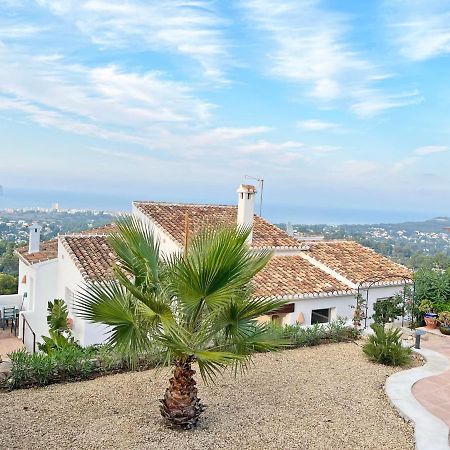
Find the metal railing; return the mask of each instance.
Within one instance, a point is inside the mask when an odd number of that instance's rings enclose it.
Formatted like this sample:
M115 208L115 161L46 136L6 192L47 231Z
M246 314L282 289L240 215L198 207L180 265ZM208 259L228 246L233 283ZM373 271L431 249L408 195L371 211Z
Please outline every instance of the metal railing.
M36 351L36 335L35 333L28 322L23 314L22 315L23 322L22 325L22 341L25 346L25 326L26 324L28 328L31 332L33 337L33 343L32 352L35 353Z

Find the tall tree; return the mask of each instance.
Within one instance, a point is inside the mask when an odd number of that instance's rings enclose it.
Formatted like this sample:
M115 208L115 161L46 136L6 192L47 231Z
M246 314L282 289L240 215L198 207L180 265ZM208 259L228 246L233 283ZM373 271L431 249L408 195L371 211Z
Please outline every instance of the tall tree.
M196 425L204 408L198 397L192 364L196 363L205 382L211 381L227 366L231 365L234 370L247 368L253 352L274 350L283 343L270 334L270 328L255 319L283 305L283 301L257 298L252 295L251 282L254 275L265 267L271 256L270 250L251 250L246 243L250 230L241 228L208 228L193 238L184 253L166 256L160 251L159 243L145 223L128 216L117 221L118 232L112 235L109 241L118 258L118 264L114 267L115 279L107 282L88 284L78 296L78 315L88 321L110 325L109 342L118 349L131 355L140 355L156 345L164 347L167 364L173 365L173 375L160 406L161 414L171 426L188 430Z
M0 295L16 294L18 289L18 282L17 278L11 275L0 273Z

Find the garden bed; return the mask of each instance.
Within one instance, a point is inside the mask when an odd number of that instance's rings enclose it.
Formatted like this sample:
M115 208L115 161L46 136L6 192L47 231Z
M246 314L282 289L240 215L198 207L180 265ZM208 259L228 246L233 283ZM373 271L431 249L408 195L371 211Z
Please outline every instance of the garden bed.
M206 388L199 379L199 395L208 408L199 428L193 431L179 432L166 429L159 416L158 401L163 395L169 375L167 370L123 373L88 381L0 393L3 407L0 417L0 440L9 448L79 448L149 448L168 449L239 448L250 449L254 448L363 449L384 448L405 450L414 448L413 428L399 417L390 405L383 391L385 378L399 369L373 364L365 358L359 343L340 343L273 353L255 355L254 364L246 376L235 379L228 373L214 385Z

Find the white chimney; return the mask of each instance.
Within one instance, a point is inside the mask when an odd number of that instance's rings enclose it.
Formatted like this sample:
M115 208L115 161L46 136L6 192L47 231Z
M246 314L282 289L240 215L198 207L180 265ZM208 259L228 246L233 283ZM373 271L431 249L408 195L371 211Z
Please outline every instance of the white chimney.
M29 248L28 252L31 253L35 253L40 251L40 234L42 227L34 221L29 227Z
M253 226L254 210L254 200L256 192L256 188L254 186L241 184L237 190L238 196L238 203L237 224L241 226ZM249 235L247 242L252 243L252 231Z

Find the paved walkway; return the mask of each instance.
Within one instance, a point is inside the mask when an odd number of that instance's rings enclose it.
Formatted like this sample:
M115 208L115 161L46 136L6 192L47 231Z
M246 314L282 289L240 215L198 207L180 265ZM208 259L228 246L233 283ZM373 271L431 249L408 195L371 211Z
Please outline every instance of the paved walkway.
M3 360L8 360L7 354L11 352L19 349L23 347L22 341L11 333L10 329L6 329L4 330L0 328L0 355Z
M442 374L425 378L415 383L412 389L413 394L418 401L430 412L441 419L450 427L450 369ZM446 357L450 362L450 336L445 336L441 334L433 334L427 333L425 340L422 340L422 348L435 351Z

